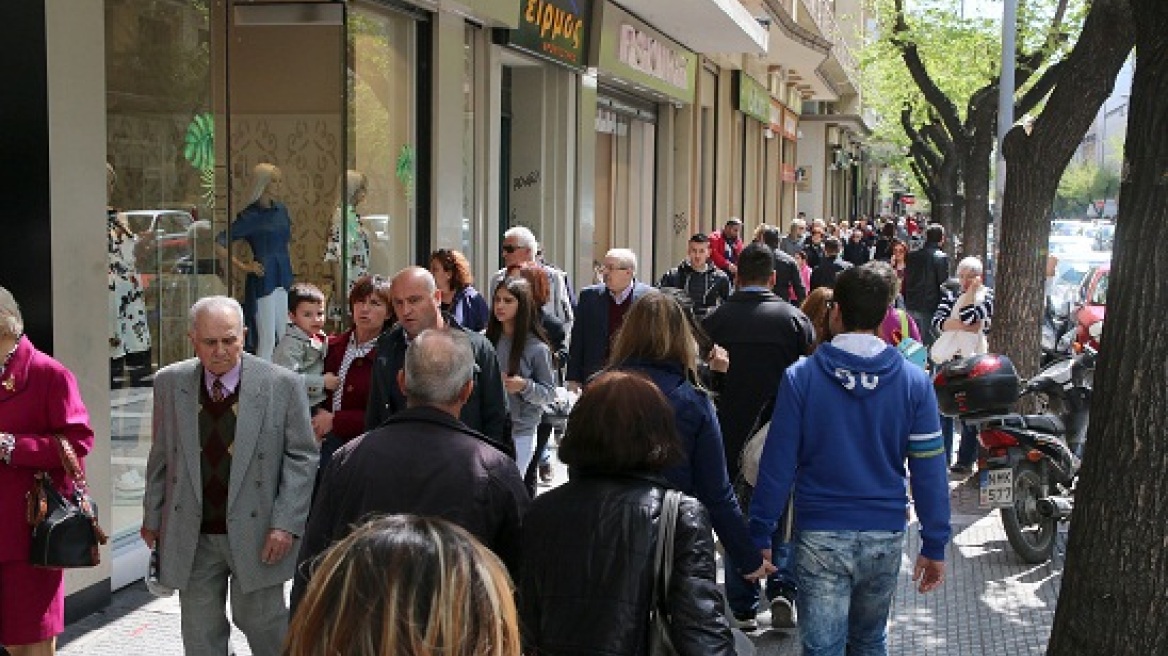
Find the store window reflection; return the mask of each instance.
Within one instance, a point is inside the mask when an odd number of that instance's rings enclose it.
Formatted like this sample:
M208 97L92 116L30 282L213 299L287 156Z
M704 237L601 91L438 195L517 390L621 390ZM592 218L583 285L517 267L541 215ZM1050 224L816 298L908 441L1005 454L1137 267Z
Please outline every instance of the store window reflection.
M357 214L369 242L368 269L373 273L388 275L411 263L414 230L416 157L414 131L416 27L413 18L369 4L353 2L349 6L348 31L350 72L349 137L350 168L363 174L368 183Z
M145 462L150 443L151 385L156 369L192 355L186 335L186 308L198 297L227 289L215 273L210 219L214 194L213 121L211 111L209 3L204 0L160 2L136 0L108 0L105 4L108 160L109 311L113 506L108 519L115 535L125 538L135 535L140 524Z

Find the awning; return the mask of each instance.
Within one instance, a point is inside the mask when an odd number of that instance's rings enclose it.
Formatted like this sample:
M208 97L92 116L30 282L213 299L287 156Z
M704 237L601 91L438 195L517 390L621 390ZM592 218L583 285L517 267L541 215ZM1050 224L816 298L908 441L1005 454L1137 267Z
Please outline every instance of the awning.
M639 18L691 50L701 53L737 53L764 54L767 50L768 36L766 30L738 0L621 0L618 4Z

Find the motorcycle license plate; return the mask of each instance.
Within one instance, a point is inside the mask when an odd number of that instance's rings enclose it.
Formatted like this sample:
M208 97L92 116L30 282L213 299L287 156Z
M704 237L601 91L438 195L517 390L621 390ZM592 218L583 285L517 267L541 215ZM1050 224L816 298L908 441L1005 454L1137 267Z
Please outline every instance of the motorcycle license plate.
M980 483L980 506L985 507L996 507L1011 506L1013 502L1013 470L1008 468L982 471L979 473Z

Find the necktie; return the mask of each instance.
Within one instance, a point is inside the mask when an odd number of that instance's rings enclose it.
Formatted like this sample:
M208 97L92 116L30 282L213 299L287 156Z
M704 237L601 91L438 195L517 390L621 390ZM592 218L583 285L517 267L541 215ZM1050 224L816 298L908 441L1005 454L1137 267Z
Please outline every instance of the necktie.
M211 398L215 403L222 402L226 396L226 388L222 383L220 378L216 377L212 384L211 391Z

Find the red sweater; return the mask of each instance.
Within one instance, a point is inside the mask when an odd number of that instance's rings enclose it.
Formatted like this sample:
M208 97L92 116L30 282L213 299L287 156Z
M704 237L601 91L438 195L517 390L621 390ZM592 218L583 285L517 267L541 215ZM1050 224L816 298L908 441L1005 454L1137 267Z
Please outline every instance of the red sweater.
M341 409L334 413L332 433L345 442L365 432L365 413L370 393L372 373L377 353L374 347L365 357L356 359L352 362L341 387L337 390L341 395ZM353 331L351 329L341 334L329 336L324 370L328 373L338 374L343 361L345 352ZM328 391L324 404L324 409L332 411L334 392Z

